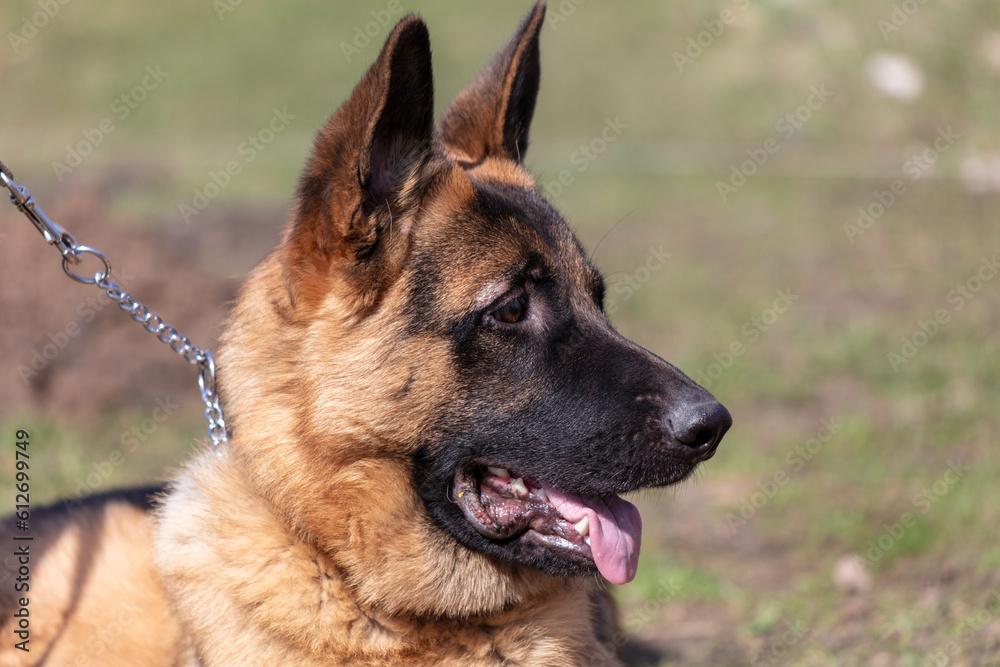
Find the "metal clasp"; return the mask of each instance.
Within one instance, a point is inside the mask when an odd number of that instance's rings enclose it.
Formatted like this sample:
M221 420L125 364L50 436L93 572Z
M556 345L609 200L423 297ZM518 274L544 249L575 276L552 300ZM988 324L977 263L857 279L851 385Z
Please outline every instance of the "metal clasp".
M32 223L43 236L48 244L57 246L64 259L64 265L68 263L74 265L80 264L81 254L77 247L77 243L74 237L57 223L52 222L36 204L27 187L18 185L13 179L11 173L4 163L0 162L0 179L10 192L10 198L13 204L30 219Z

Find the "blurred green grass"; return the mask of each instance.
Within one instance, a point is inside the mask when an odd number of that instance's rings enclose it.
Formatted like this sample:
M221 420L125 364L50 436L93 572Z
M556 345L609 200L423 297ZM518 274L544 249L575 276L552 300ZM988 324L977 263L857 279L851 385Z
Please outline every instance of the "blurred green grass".
M710 388L734 413L735 428L697 480L654 506L639 581L620 592L625 614L638 613L672 577L679 591L642 626L642 637L680 648L677 661L736 665L758 655L791 618L802 619L810 630L784 661L796 664L915 664L953 639L955 626L999 585L996 528L1000 523L1000 459L995 455L1000 423L1000 280L990 281L958 312L946 298L1000 248L998 191L975 194L962 176L970 160L1000 156L1000 5L994 2L925 3L885 40L877 22L891 17L896 2L788 2L616 3L552 3L542 39L543 79L527 163L544 187L568 169L575 180L554 198L608 277L618 328L693 376L710 368L737 341L746 347ZM69 3L17 51L0 44L0 152L42 202L63 188L108 178L112 209L140 225L184 226L179 210L279 108L297 116L213 201L211 207L274 210L277 228L317 128L348 93L379 50L385 27L348 63L340 47L389 3L242 3L220 21L211 3L186 1L152 6L111 0L97 5ZM405 11L420 11L431 27L439 111L476 74L513 30L528 4L403 2ZM66 447L46 458L38 498L70 493L143 413L140 407L108 415L85 432L53 417L3 410L4 437L23 425ZM973 466L872 569L873 590L853 594L833 584L832 570L840 557L860 554L958 459ZM148 65L170 73L60 185L50 166L111 112L112 102L141 81ZM734 536L725 518L786 464L787 452L814 436L823 418L837 418L844 427ZM202 426L194 422L161 430L114 474L116 483L156 478L186 455ZM724 202L717 187L819 85L829 86L833 96ZM873 53L903 54L923 72L924 90L915 100L898 100L875 89L867 74ZM714 649L670 630L670 605L709 617L724 610ZM908 190L852 244L843 229L899 177ZM897 373L887 359L940 308L951 318ZM928 172L910 182L903 166L949 126L961 135ZM673 59L727 7L738 16L681 72ZM994 626L962 640L957 662L995 659L1000 634ZM609 118L628 125L582 172L573 155L598 136ZM800 298L752 341L741 329L767 310L783 288ZM17 30L38 4L8 0L0 11L4 32ZM639 273L652 247L672 254L655 272ZM701 490L709 494L704 505L683 504ZM12 455L4 448L0 463L10 471ZM6 478L0 488L5 508L10 488Z

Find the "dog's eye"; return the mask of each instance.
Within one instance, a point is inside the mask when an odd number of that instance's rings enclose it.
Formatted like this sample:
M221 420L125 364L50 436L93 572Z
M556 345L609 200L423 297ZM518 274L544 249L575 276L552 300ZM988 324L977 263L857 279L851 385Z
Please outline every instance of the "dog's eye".
M512 324L520 322L526 314L527 306L527 298L524 294L512 299L501 306L492 313L492 317L501 322Z

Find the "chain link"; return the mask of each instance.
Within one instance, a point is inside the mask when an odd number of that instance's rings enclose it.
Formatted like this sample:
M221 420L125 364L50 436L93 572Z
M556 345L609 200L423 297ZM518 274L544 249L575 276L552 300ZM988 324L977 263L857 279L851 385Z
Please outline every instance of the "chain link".
M57 247L62 255L64 272L72 279L85 284L93 284L103 291L138 323L190 363L197 366L199 371L198 382L213 451L220 454L220 447L228 442L227 430L217 391L215 362L211 350L200 348L140 302L134 299L129 292L121 290L117 282L112 279L112 264L104 253L94 248L78 244L72 235L48 218L36 203L26 187L16 184L7 165L0 161L0 180L10 191L11 202L28 217L45 238L46 242ZM84 255L92 255L103 264L103 268L90 277L78 273L72 268L81 266Z

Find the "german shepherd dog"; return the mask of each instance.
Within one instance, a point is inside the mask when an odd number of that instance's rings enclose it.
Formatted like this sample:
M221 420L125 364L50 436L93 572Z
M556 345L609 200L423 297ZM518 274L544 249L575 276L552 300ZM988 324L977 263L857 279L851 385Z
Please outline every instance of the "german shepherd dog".
M11 649L17 628L12 586L2 588L2 664L191 666L300 665L616 665L610 605L602 578L618 585L634 578L640 546L640 515L617 494L677 483L713 454L732 420L724 407L675 367L616 333L602 309L606 284L569 228L522 165L540 77L538 42L546 7L538 3L496 57L434 125L431 56L427 27L416 15L402 18L356 89L319 132L282 242L249 276L233 310L220 351L221 383L233 436L224 452L198 454L162 495L110 493L70 512L55 508L42 515L33 550L30 654Z

